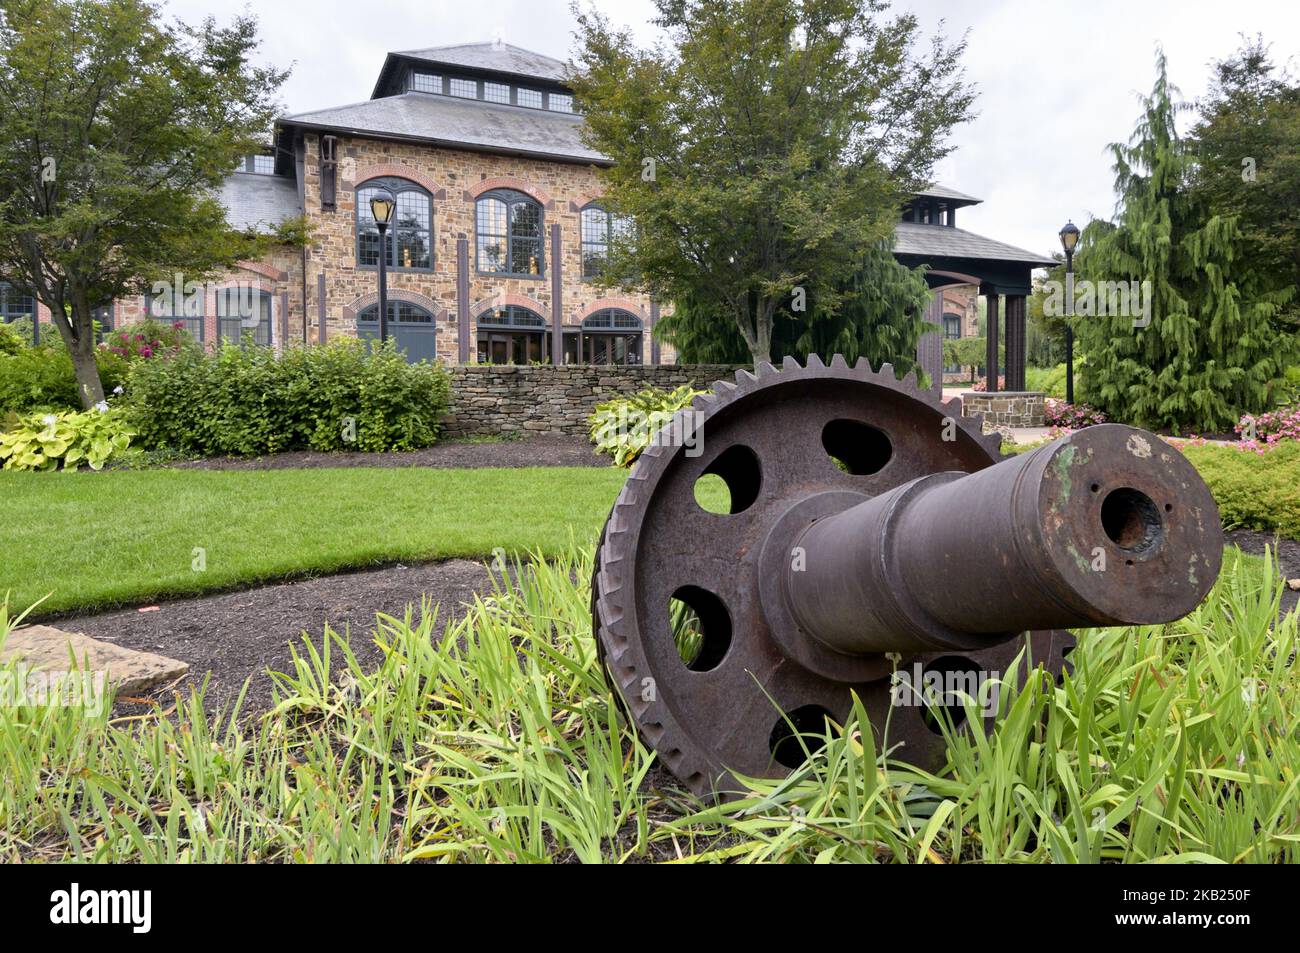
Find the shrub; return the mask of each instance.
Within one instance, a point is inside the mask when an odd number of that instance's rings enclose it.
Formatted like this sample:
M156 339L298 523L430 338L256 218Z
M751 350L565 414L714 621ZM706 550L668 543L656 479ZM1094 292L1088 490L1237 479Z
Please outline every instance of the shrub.
M193 341L181 322L165 323L149 318L140 322L128 325L109 333L100 346L102 350L128 361L145 360L172 354Z
M590 436L597 453L611 455L615 466L630 467L650 443L655 434L680 410L689 407L695 397L706 392L683 386L671 391L647 387L631 397L614 399L597 405L588 419Z
M21 419L15 428L0 434L0 460L4 461L3 468L11 470L52 470L61 467L66 470L75 470L84 462L95 470L101 469L107 460L128 447L133 433L128 427L121 411L108 409L105 403L97 408L82 412L49 414L33 414Z
M1184 445L1181 449L1202 475L1214 496L1224 525L1277 533L1290 539L1300 539L1300 441L1286 441L1263 453L1252 453L1232 446L1208 444Z
M129 413L144 446L191 455L259 455L299 449L381 451L418 449L433 444L449 401L449 375L438 365L408 364L392 345L370 351L362 341L340 338L325 345L293 348L278 356L269 348L225 347L214 353L185 347L165 359L139 362L131 370L128 387Z
M1251 450L1260 447L1260 440L1266 446L1275 444L1283 440L1300 440L1300 403L1290 407L1258 415L1243 415L1235 428L1241 439Z
M1103 413L1083 403L1069 404L1062 400L1045 398L1045 422L1050 427L1062 428L1074 430L1106 422L1107 418Z
M16 350L8 351L0 340L0 417L7 413L22 414L39 410L76 410L81 408L78 385L72 362L61 339L53 329L47 329L40 345L34 347L24 343ZM128 374L131 360L101 348L96 351L96 360L105 393L110 393L123 384Z

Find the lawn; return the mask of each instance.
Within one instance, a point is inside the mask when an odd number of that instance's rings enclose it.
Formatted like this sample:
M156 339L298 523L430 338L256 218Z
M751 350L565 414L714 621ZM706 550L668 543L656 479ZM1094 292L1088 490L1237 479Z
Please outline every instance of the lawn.
M4 525L4 544L0 551L0 597L9 592L9 604L19 611L47 595L38 612L138 603L166 595L194 594L293 576L399 561L484 556L498 549L554 554L594 539L626 475L612 468L444 469L350 469L261 471L162 470L64 474L0 473L0 525Z

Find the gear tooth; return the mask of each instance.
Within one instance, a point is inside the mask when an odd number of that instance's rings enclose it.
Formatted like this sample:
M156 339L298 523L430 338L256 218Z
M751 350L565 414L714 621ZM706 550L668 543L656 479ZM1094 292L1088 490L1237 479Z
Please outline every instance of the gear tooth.
M810 352L808 356L806 366L808 370L820 370L825 369L825 365L819 355L814 352Z
M890 380L896 380L897 378L893 363L886 362L881 364L876 373L877 377L884 377Z
M802 370L802 366L794 355L787 355L783 358L782 365L782 371L787 372Z
M941 404L942 409L950 416L959 419L962 415L962 402L960 397L955 397Z
M723 380L719 380L714 383L713 388L714 392L717 396L725 399L736 390L736 384Z
M770 362L759 362L755 368L756 375L758 379L764 379L778 375L777 369Z
M899 382L905 389L919 393L917 374L914 370L909 370L901 379Z
M848 364L843 354L838 352L832 356L830 367L834 370L845 372L849 370Z
M740 368L735 373L736 386L743 388L758 382L757 376L746 369Z
M874 373L870 363L866 356L860 356L851 368L851 373L860 380L870 376Z

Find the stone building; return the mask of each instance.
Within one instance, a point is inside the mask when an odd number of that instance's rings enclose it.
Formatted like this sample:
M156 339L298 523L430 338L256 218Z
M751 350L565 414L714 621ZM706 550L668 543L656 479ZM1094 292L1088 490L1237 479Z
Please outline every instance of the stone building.
M269 345L318 342L340 335L376 336L379 239L368 200L381 185L395 194L398 209L383 243L388 273L389 333L412 360L435 359L451 364L672 364L675 354L651 338L661 304L635 294L602 294L593 282L611 233L621 225L601 205L599 171L609 161L584 145L564 62L498 41L388 53L368 100L284 117L275 123L271 153L250 157L224 184L220 196L234 228L267 232L289 219L304 218L313 235L307 247L286 247L195 288L180 274L158 296L144 295L99 310L103 328L126 325L148 314L184 323L193 336L209 344L244 337ZM943 378L941 337L977 335L977 295L989 301L996 347L1000 296L1005 299L1008 385L1023 379L1024 296L1029 292L1030 270L1051 260L955 227L957 210L981 200L938 184L912 198L901 213L895 255L907 265L927 264L934 297L926 316L939 333L923 336L918 356L937 386ZM44 311L0 282L0 319Z

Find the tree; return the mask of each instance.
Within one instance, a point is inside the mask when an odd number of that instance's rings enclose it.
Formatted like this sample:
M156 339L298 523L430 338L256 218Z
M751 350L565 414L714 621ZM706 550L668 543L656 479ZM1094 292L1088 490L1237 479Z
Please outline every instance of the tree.
M84 406L104 400L94 358L94 310L120 297L145 291L155 279L181 274L186 282L199 281L239 260L259 255L265 244L253 237L231 234L214 191L243 155L258 151L275 112L272 97L288 73L250 66L248 58L257 45L255 20L243 17L222 28L209 18L197 26L163 24L157 8L140 0L5 0L0 6L0 275L47 306L73 361Z
M904 197L927 183L933 164L950 150L945 137L955 125L970 118L973 95L958 64L965 47L936 35L922 51L915 16L886 17L887 4L876 0L655 0L668 42L643 50L598 13L575 10L579 23L575 91L584 111L588 144L614 162L603 174L606 205L636 224L612 244L603 284L637 287L707 320L730 322L752 361L770 361L781 309L799 298L833 315L853 293L853 276L872 247L890 237Z
M1157 79L1129 144L1112 144L1118 205L1115 222L1093 221L1085 228L1076 262L1081 278L1093 281L1149 282L1149 315L1128 313L1078 317L1075 324L1089 371L1084 381L1087 400L1114 417L1144 426L1208 432L1229 429L1242 413L1266 409L1269 385L1294 349L1294 341L1279 332L1274 320L1290 294L1256 287L1243 263L1241 231L1236 219L1212 213L1189 189L1195 169L1193 148L1178 135L1173 97L1162 54L1157 57Z
M804 310L796 310L789 298L778 307L772 333L771 356L775 362L790 354L804 362L811 353L827 361L838 352L851 363L864 356L875 366L889 361L900 375L914 369L918 337L927 330L923 317L930 295L922 268L911 269L898 262L884 243L867 250L859 266L837 290L837 307L832 309L812 300ZM655 330L660 338L673 345L682 361L708 363L745 363L751 356L735 323L719 322L712 302L676 301L673 313L661 319Z
M1196 146L1197 166L1192 188L1213 213L1237 218L1241 231L1242 262L1262 288L1279 290L1300 285L1300 122L1300 83L1272 63L1266 44L1258 37L1244 42L1234 56L1215 63L1210 95L1199 107L1199 119L1190 134ZM1293 329L1300 314L1300 301L1293 297L1283 314Z

